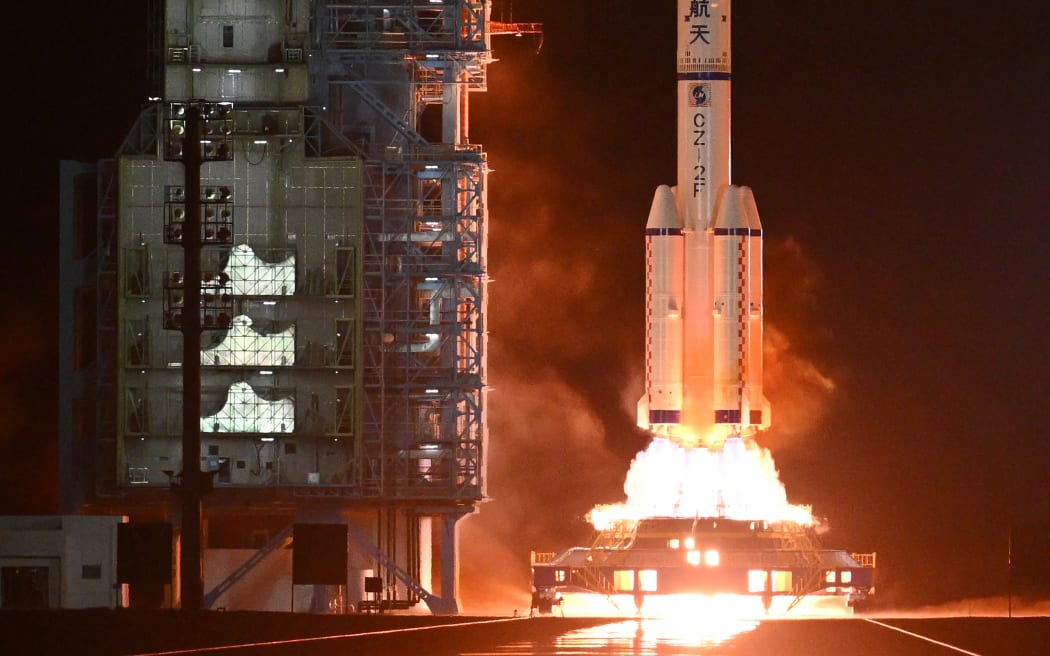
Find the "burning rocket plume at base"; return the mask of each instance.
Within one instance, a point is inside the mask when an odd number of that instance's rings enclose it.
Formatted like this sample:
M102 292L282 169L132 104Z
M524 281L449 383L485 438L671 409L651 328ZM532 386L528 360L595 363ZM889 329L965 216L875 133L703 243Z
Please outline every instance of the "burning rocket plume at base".
M810 315L823 277L797 240L789 238L773 242L770 255L774 261L774 270L787 272L792 284L774 284L774 297L793 312L776 325L764 325L763 363L764 385L775 398L785 401L773 434L758 433L748 438L729 438L726 429L706 440L656 434L647 448L636 455L624 482L625 503L600 505L593 509L589 519L598 530L615 520L627 520L650 516L708 516L794 522L804 525L820 524L808 505L791 504L778 474L771 451L755 441L759 437L796 439L814 426L826 412L837 383L797 349L789 335L799 334L813 321ZM625 398L636 399L636 392L625 391ZM706 448L700 444L721 444L723 448ZM633 408L633 401L624 405Z
M814 522L810 507L788 504L785 488L780 481L770 452L750 440L731 437L719 451L700 447L684 448L669 439L658 437L634 459L623 486L628 499L622 504L597 506L591 513L591 522L600 530L614 520L631 520L643 517L714 517L745 520L788 521L808 525Z

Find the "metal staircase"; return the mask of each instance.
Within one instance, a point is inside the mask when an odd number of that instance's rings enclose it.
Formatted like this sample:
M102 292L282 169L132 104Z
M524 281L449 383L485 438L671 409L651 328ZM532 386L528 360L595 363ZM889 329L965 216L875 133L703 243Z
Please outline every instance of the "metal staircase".
M592 546L592 551L597 549L610 550L619 550L629 548L635 540L637 528L637 522L632 520L614 520L609 527L599 532Z
M785 612L789 612L800 603L804 597L824 587L824 571L821 566L822 560L818 551L818 546L812 537L807 534L797 534L787 533L784 537L790 550L794 552L801 561L804 573L801 579L795 586L796 596L788 606Z
M588 589L606 596L608 599L615 591L615 587L601 571L598 565L594 565L589 567L574 569L573 572L578 578L581 585Z
M414 594L424 601L432 613L436 615L458 614L458 606L455 599L445 599L435 595L426 589L411 575L393 561L363 532L352 524L348 524L348 529L351 536L357 544L383 567L389 571L408 588L410 592Z
M390 124L412 144L418 146L426 146L431 144L413 128L411 124L395 112L380 98L369 89L369 84L363 81L351 79L347 80L333 81L348 86L374 111Z
M203 603L205 609L211 609L221 596L236 584L268 556L275 551L285 546L292 538L294 524L289 524L234 571L214 588L204 595Z
M637 522L629 520L616 520L607 528L599 532L588 553L588 560L590 564L586 567L574 569L573 572L581 584L588 589L604 595L617 611L621 611L612 596L616 591L615 586L604 573L603 569L614 553L619 552L630 547L635 540L637 528Z

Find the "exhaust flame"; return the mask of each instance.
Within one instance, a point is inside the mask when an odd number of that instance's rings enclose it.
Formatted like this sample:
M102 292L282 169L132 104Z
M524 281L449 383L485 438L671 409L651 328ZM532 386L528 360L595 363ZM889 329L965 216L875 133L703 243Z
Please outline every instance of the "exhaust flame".
M626 477L624 488L627 498L624 503L595 506L589 517L596 530L604 530L614 522L649 517L717 517L742 520L787 521L805 525L815 524L810 507L790 504L770 452L750 439L736 437L727 439L720 450L701 447L686 448L667 438L654 437L646 450L637 454Z

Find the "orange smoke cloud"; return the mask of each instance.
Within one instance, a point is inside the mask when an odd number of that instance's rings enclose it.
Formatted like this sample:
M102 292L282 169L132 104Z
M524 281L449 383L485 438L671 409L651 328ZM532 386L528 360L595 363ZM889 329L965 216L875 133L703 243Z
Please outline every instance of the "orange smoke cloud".
M508 368L495 369L489 407L488 496L479 513L465 521L461 528L461 585L465 608L470 612L527 608L529 588L529 550L551 551L565 547L570 542L587 543L592 535L583 518L595 499L617 494L623 466L604 446L605 433L601 422L584 399L551 370L518 377Z
M772 406L772 429L757 437L763 445L774 448L784 442L802 440L824 417L830 409L837 383L819 366L816 353L830 337L830 331L820 322L818 304L823 277L819 268L806 252L802 244L792 237L766 243L766 315L763 352L764 388Z
M633 427L634 397L630 412L620 412L624 381L640 370L643 324L641 235L647 198L640 194L637 213L614 205L609 190L618 184L614 179L591 183L557 174L569 157L578 171L601 169L587 144L600 143L597 126L552 132L550 127L572 113L563 95L553 94L543 103L522 95L536 92L534 85L502 83L494 76L490 92L475 100L501 118L487 135L483 126L474 133L486 144L493 172L490 178L489 275L489 371L487 476L489 501L461 525L461 596L467 611L527 609L530 582L529 553L589 543L593 536L585 515L596 502L621 499L623 480L631 456L645 438Z
M583 142L593 137L585 129L558 132L558 141L535 136L548 134L557 112L570 113L554 96L544 105L522 97L530 85L501 85L494 78L492 92L477 100L494 105L502 118L490 136L483 136L494 172L490 178L489 275L489 371L487 476L489 500L461 525L461 597L467 612L525 610L529 601L529 553L589 543L593 534L585 516L595 502L620 499L629 454L644 438L633 427L633 404L630 412L620 412L623 381L639 370L642 344L641 220L622 209L611 209L607 188L554 174L568 151L581 170L596 166ZM638 258L636 266L624 265L624 251ZM520 112L523 105L534 106L536 111Z
M556 70L531 50L502 59L508 44L500 41L501 63L491 69L489 92L472 98L472 138L485 145L493 172L489 180L489 330L488 470L488 501L461 525L462 599L467 610L502 606L505 613L529 591L528 552L588 543L592 535L584 516L596 504L623 500L623 482L632 457L647 445L648 436L634 426L635 405L643 387L644 338L643 229L653 187L673 174L669 136L662 152L649 141L623 142L608 137L638 128L633 112L609 112L598 121L582 112ZM814 310L822 276L799 244L791 239L766 244L766 299L771 309L766 331L766 393L772 403L775 435L794 438L813 426L827 410L835 384L809 354ZM762 434L758 441L766 448L776 441ZM657 160L667 163L667 170L652 169ZM649 169L649 180L638 177L639 169ZM670 102L656 113L672 112ZM613 159L633 166L609 165Z

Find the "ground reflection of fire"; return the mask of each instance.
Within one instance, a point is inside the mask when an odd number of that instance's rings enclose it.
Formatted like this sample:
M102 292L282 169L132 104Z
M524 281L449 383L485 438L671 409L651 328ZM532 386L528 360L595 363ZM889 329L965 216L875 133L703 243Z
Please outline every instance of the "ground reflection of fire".
M760 596L740 594L687 594L646 595L641 610L636 607L637 599L629 594L566 593L562 595L557 613L570 617L627 617L666 622L660 627L687 629L690 635L718 633L721 625L750 624L772 617L783 618L811 618L852 617L852 612L839 597L819 595L808 597L788 614L786 607L792 600L791 596L774 597L771 608L766 609ZM729 637L740 631L732 630Z
M635 520L646 517L711 517L746 520L789 521L804 525L814 524L810 507L790 504L778 475L771 453L748 438L730 438L719 449L685 448L666 438L655 437L646 449L636 456L626 477L624 488L627 498L624 503L596 506L589 516L596 529L601 530L615 520Z
M575 631L560 637L554 645L553 653L586 653L589 649L600 648L604 654L612 647L621 647L622 652L636 655L666 653L667 648L693 648L712 647L724 644L737 636L753 630L758 626L758 622L713 616L698 615L694 616L674 616L658 618L642 618Z

